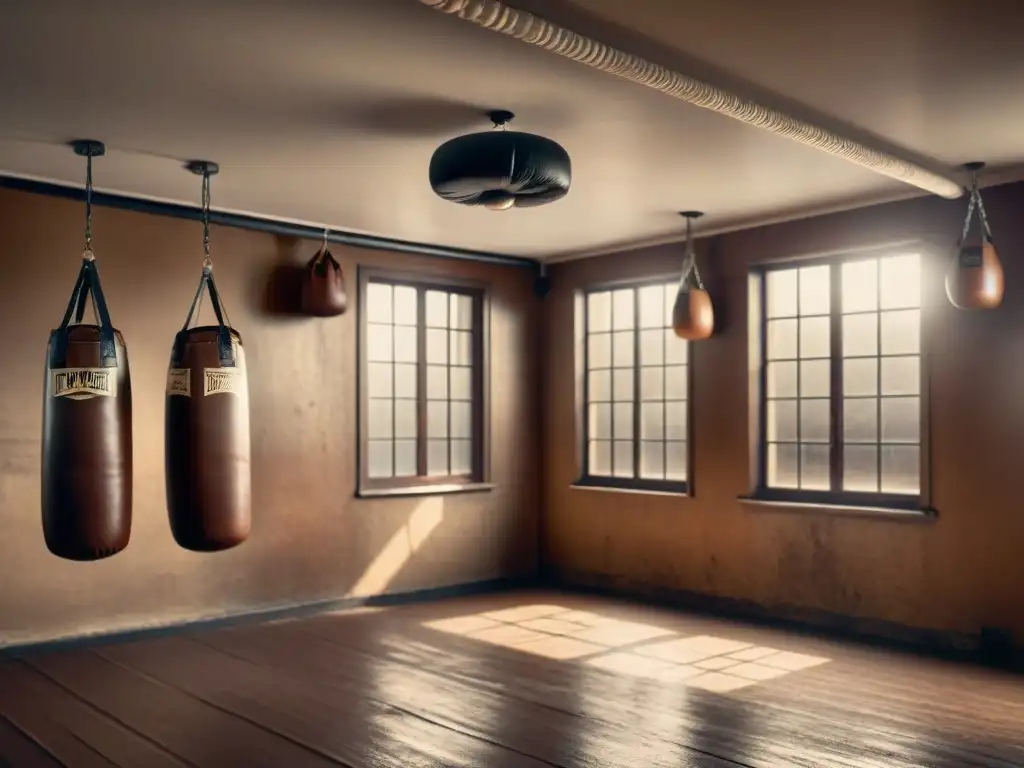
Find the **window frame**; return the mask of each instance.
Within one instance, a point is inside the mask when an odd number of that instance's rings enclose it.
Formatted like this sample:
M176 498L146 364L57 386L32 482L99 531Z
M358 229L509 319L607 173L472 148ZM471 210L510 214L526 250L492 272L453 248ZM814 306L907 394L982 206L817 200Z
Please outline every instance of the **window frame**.
M469 279L359 266L357 270L358 293L357 316L357 403L358 437L355 450L357 478L356 496L362 498L426 495L490 490L490 416L488 395L490 387L490 295L485 283ZM418 469L426 467L427 419L426 301L426 291L435 290L470 296L473 300L473 323L471 357L471 458L472 470L469 474L441 476L416 475L403 477L370 478L368 465L369 411L367 336L368 328L367 293L371 281L414 288L418 291L417 314L417 450Z
M913 241L884 247L840 252L811 257L767 262L750 266L748 300L750 342L751 396L754 418L751 426L752 492L748 499L754 501L823 507L935 514L930 505L930 428L931 414L929 398L930 367L928 357L929 302L932 280L933 249L923 242ZM810 490L769 487L767 483L767 370L767 330L768 326L767 297L767 276L770 272L807 267L830 265L830 390L830 463L831 485L841 487L843 467L843 374L841 293L842 289L841 268L845 263L910 254L919 255L921 270L920 331L919 346L919 493L901 494L879 491Z
M629 278L588 284L576 291L576 325L579 330L576 335L577 363L577 424L578 444L577 479L572 487L630 492L663 494L688 497L694 496L693 388L694 380L694 345L687 341L686 455L687 480L662 480L646 478L591 475L589 469L590 406L588 365L589 359L588 300L589 294L630 288L636 292L645 287L670 283L679 284L679 273L668 273L639 278ZM633 423L633 455L634 469L639 473L641 444L640 433L642 414L640 394L640 347L639 302L634 297Z

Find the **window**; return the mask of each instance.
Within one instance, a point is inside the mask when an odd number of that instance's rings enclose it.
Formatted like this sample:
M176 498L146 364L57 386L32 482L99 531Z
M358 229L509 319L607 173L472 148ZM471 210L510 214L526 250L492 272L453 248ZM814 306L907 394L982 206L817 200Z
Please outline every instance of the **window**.
M407 492L420 486L427 490L445 490L481 482L484 474L483 413L484 296L480 289L445 284L438 285L361 272L361 392L360 491L393 489Z
M679 281L655 282L627 287L587 291L583 297L584 361L585 378L584 461L582 484L686 492L689 478L688 459L689 388L688 343L676 337L671 327L671 316Z
M763 401L761 469L761 492L767 496L881 506L915 506L921 493L922 368L921 363L921 258L914 253L869 258L853 258L829 263L766 269L762 285L764 318L761 368Z

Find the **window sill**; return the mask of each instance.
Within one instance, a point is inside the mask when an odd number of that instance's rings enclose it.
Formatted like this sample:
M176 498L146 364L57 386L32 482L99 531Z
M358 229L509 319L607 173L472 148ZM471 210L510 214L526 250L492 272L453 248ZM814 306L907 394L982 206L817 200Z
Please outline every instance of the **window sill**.
M356 498L388 498L445 495L464 493L487 492L496 488L496 484L479 482L477 483L451 484L442 484L402 487L358 489L356 493Z
M754 497L744 496L738 498L739 503L754 510L768 512L823 514L881 519L897 522L922 523L934 522L938 516L936 510L930 508L920 509L905 509L888 507L858 506L843 504L833 504L818 502L805 502L786 500L767 500Z
M681 498L690 498L691 494L686 490L657 489L642 487L633 488L629 487L591 483L581 481L568 486L573 490L594 491L633 495L642 495Z

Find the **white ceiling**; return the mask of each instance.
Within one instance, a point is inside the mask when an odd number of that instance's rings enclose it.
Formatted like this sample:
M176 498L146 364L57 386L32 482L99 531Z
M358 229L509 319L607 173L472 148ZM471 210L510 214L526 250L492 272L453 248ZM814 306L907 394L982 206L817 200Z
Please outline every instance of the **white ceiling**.
M222 167L213 184L213 207L422 242L539 258L558 258L677 236L683 227L674 211L696 207L708 212L701 226L716 229L916 194L916 190L857 166L428 9L416 0L11 0L3 4L0 48L0 172L80 184L85 167L62 143L82 136L107 142L108 156L96 162L95 180L100 189L189 203L198 201L198 179L180 168L190 158L215 159ZM981 158L1014 172L1024 161L1024 49L1018 42L1022 4L1013 0L866 0L857 4L832 0L712 0L682 3L677 0L545 0L553 21L628 25L630 44L665 53L640 32L700 67L789 99L945 165ZM574 178L569 197L544 208L495 212L445 203L430 191L426 171L433 148L454 135L490 128L483 111L504 107L518 114L513 128L547 135L563 144L572 156ZM600 17L576 17L584 8Z

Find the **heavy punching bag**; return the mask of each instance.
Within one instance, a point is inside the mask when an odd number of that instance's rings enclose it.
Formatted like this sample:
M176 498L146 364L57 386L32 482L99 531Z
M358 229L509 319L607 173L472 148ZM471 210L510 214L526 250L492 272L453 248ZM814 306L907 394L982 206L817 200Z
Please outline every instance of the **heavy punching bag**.
M209 171L204 171L204 242L207 254L198 288L183 327L175 337L167 379L165 441L166 487L170 526L176 542L186 550L210 552L232 548L248 538L251 520L251 492L249 403L244 351L240 334L225 322L225 315L216 286L209 257ZM217 324L189 328L204 293L208 292Z
M323 317L342 315L348 306L343 271L340 265L327 248L326 235L324 244L318 253L308 262L303 278L301 300L303 312L308 315Z
M61 325L50 334L47 356L42 439L42 519L46 545L54 555L76 561L98 560L118 553L129 544L132 502L132 400L127 352L121 333L112 326L92 252L87 249L77 281ZM81 324L90 295L97 315L98 325Z
M692 211L681 213L687 220L687 234L682 275L672 312L672 325L676 335L680 338L690 341L707 339L714 333L714 313L711 299L701 280L696 263L696 256L692 239L692 221L704 214Z
M1004 275L1002 266L996 250L977 182L977 172L984 164L972 163L965 167L974 174L968 210L958 248L946 275L945 284L947 295L952 304L960 309L992 309L1001 305L1004 289ZM979 220L982 238L980 245L968 244L967 240L975 213Z

